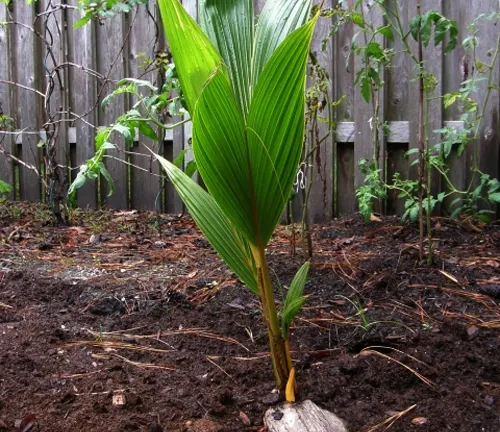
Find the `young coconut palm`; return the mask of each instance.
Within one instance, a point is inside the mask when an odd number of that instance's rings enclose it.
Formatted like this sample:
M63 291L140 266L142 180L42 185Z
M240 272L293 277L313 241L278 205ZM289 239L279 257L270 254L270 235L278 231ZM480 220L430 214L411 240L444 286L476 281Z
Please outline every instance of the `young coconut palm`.
M289 326L304 301L303 291L309 267L307 262L294 278L279 315L271 283L265 250L287 201L301 154L304 126L305 72L310 44L317 16L308 22L312 0L269 0L260 16L256 27L252 0L199 0L199 15L202 29L185 11L178 0L159 0L161 16L188 109L193 119L193 149L199 171L208 193L171 163L161 157L157 157L202 232L228 265L250 289L259 295L268 332L271 356L278 390L285 392L288 401L294 401L295 375L289 349Z

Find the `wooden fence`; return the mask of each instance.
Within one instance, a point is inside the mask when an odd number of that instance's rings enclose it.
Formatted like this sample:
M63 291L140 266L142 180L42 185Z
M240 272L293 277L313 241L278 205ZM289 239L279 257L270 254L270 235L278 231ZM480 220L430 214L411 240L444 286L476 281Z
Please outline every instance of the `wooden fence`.
M64 86L50 98L52 112L60 125L57 142L60 164L77 167L93 154L95 125L109 125L130 106L131 101L117 98L103 110L99 108L101 99L112 91L117 80L127 76L140 76L144 69L145 60L154 61L155 52L166 48L156 3L151 1L148 8L142 6L130 13L74 30L73 24L80 17L76 0L61 1L62 8L48 0L39 0L28 6L25 1L14 0L9 7L0 3L0 21L9 23L0 27L0 110L14 118L16 133L0 132L0 145L19 159L43 172L43 151L37 144L45 137L40 131L47 120L45 102L48 77L58 75ZM328 42L326 51L320 51L321 42L330 30L331 22L322 18L316 31L313 47L321 64L330 71L331 100L345 99L336 109L337 133L321 146L321 169L314 177L309 209L311 221L318 221L356 212L355 189L364 181L357 162L372 155L371 122L373 108L362 99L358 85L354 85L356 72L362 66L359 58L349 54L355 29L349 25ZM182 204L169 184L162 192L160 170L151 157L140 156L148 151L138 143L127 158L134 168L117 160L123 158L124 142L118 142L119 150L111 152L106 164L116 183L115 193L107 198L105 185L89 182L77 193L80 206L93 207L104 204L111 208L153 209L156 201L165 212L181 212ZM388 179L398 171L403 178L417 175L404 153L417 146L418 88L414 80L415 68L407 56L399 55L384 73L384 89L380 109L380 120L388 123L391 133L382 138L381 164ZM424 59L438 81L437 95L455 91L472 72L473 62L461 46L449 54L443 55L443 47L425 49ZM495 91L491 94L479 141L479 165L482 171L499 178L499 94ZM422 11L437 10L458 23L460 42L466 35L466 27L480 14L499 10L498 0L422 0ZM16 186L11 198L35 201L43 199L43 189L36 172L0 153L0 178ZM190 144L191 125L187 124L168 135L160 145L140 137L140 141L171 159ZM458 105L444 111L441 100L432 101L429 129L434 130L458 121L462 113ZM451 177L457 187L465 187L469 179L472 155L469 149L464 157L451 156ZM478 57L488 62L489 50L496 45L498 27L492 24L481 27ZM416 13L416 1L390 0L400 8L405 26ZM382 24L382 18L369 0L365 0L365 19ZM390 196L384 208L390 213L402 213L402 203ZM184 0L184 6L196 17L196 0ZM385 41L397 52L403 49L400 41ZM500 85L500 67L494 70L495 84ZM484 99L486 87L483 82L477 98ZM47 43L51 44L53 56L47 56ZM265 1L259 0L256 4L257 12ZM355 0L349 0L343 3L353 7ZM294 206L299 209L300 193ZM327 6L335 5L335 0L328 0ZM433 188L441 187L437 178Z

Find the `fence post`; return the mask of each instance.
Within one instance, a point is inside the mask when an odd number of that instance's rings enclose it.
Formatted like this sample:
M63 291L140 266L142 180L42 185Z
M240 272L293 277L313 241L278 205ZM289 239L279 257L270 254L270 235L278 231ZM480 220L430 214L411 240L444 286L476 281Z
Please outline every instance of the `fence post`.
M11 67L10 59L12 56L12 47L9 40L10 26L0 26L0 79L11 81ZM13 116L12 109L13 108L12 99L13 94L12 87L6 83L0 83L0 115ZM14 187L15 187L13 160L0 151L0 179ZM13 149L12 142L12 135L8 134L2 134L0 130L0 146L5 152L12 153ZM0 22L5 22L9 19L7 11L8 5L4 3L0 3ZM15 189L6 196L10 199L15 198Z

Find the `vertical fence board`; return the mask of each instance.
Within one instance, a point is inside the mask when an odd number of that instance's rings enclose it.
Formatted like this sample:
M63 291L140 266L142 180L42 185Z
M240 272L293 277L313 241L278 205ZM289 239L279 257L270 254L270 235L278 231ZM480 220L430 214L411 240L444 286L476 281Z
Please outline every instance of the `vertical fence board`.
M355 129L354 144L354 190L358 189L364 181L364 177L359 168L358 164L361 159L371 159L373 153L372 134L370 119L374 116L371 102L366 102L360 92L360 82L354 88ZM362 60L361 56L352 54L354 57L354 77L363 66ZM364 19L368 20L371 14L366 3L362 2L361 7L363 10ZM358 43L363 44L367 43L365 35L361 34L358 38Z
M479 134L478 153L478 164L481 172L486 173L495 178L499 178L499 130L500 124L499 120L500 100L500 95L498 91L493 90L490 95ZM479 61L490 65L492 60L491 53L496 47L499 36L498 22L490 21L484 23L481 27L479 38L479 44L477 48L477 57ZM485 0L481 2L474 2L464 9L469 13L467 21L470 22L481 13L488 15L493 12L499 12L500 3L496 0ZM480 82L480 91L475 95L478 101L484 101L487 93L487 80ZM498 86L500 83L500 69L497 63L493 73L493 80L492 84ZM480 110L482 107L482 102L480 102Z
M354 143L342 143L342 145L337 147L338 168L337 169L337 183L338 187L337 196L337 216L343 216L352 214L356 206L354 182L354 177L356 162L354 158Z
M333 154L333 141L334 137L330 136L324 142L320 144L319 157L314 163L314 181L310 195L309 206L309 218L310 222L318 222L327 219L331 219L333 208L333 174L332 170ZM328 34L332 25L331 20L323 19L318 20L311 49L316 55L318 61L323 68L325 68L329 75L329 98L333 99L333 81L331 72L333 67L333 41L331 37L327 44L325 51L322 51L322 41ZM319 120L318 126L319 132L319 140L328 134L329 126ZM328 105L319 115L324 117L328 117ZM323 7L331 7L333 3L332 0L327 0Z
M382 169L382 178L385 174L384 169L387 146L386 139L384 131L383 124L386 119L386 102L387 88L385 84L387 80L387 68L383 68L380 72L380 78L384 84L382 88L379 92L377 104L378 104L378 116L377 114L379 125L377 131L371 131L373 135L376 132L378 133L378 145L379 147L377 160L379 169ZM371 18L376 29L385 25L383 13L381 9L373 9L372 7ZM386 48L388 41L382 34L377 34L376 40L384 50ZM375 203L374 208L375 211L383 212L385 208L385 203L380 201ZM372 142L372 151L374 154L374 145ZM374 108L374 116L375 114L375 106Z
M457 8L457 2L444 1L443 6L443 14L448 18L456 21L459 31L459 37L456 49L444 56L443 94L459 91L462 81L468 79L473 67L470 54L465 51L461 42L466 37L467 31L467 26L472 22L466 12L466 3L462 0L460 0L461 5ZM465 190L467 183L467 154L465 153L458 157L455 145L447 161L449 168L449 178L456 187L461 190ZM463 111L461 103L457 103L443 111L443 121L458 121L463 113ZM444 201L443 210L448 213L451 213L455 207L451 208L451 204L458 196L453 195ZM447 186L443 182L443 187Z
M167 130L165 134L162 151L163 157L172 162L182 149L183 147L184 133L182 127L178 127L172 130ZM162 181L165 182L164 205L164 210L168 213L180 213L184 211L183 203L180 197L177 193L172 183L168 179L162 169ZM166 40L164 32L160 31L159 49L165 52L168 52L168 44ZM168 122L175 124L183 119L179 117L175 117ZM157 7L157 16L160 16L158 5ZM163 23L159 21L160 28L163 28Z
M387 90L386 97L386 115L385 120L390 121L404 121L408 119L408 82L411 77L411 70L409 70L410 65L407 59L408 55L405 53L395 54L392 60L392 66L387 70L386 81L386 86ZM406 14L407 0L391 0L388 5L393 11L397 6L401 14L401 18L404 28L408 28L408 15ZM400 52L404 50L404 43L396 35L394 40L388 42L388 47L391 48L396 52Z
M39 76L37 77L38 68L36 58L38 44L32 31L35 15L34 4L28 5L23 1L17 1L13 3L14 17L16 21L25 25L15 25L12 32L13 38L13 54L11 58L13 69L13 80L18 83L31 89L37 89ZM23 132L16 138L17 148L17 153L25 163L39 171L40 167L39 149L37 145L39 141L39 136L36 132L40 123L39 114L41 106L40 96L34 92L23 88L16 88L15 117L15 127ZM20 165L20 195L22 200L39 201L41 197L40 178L33 169Z
M364 180L364 176L359 168L358 164L361 159L367 159L371 160L373 156L373 138L372 123L374 112L372 101L366 102L360 92L360 83L355 87L354 96L356 133L354 139L355 144L354 149L355 172L354 181L354 185L356 190L360 187ZM378 8L372 8L366 3L362 2L363 14L365 21L370 21L374 22L379 20L378 12ZM355 67L354 74L363 68L362 56L356 55L354 59L354 63ZM368 42L365 34L360 34L358 38L358 43L365 44Z
M444 49L442 44L436 47L432 43L425 49L424 47L424 60L426 69L434 75L437 80L437 84L435 90L429 97L435 98L429 103L428 123L429 145L431 147L441 141L441 135L432 132L443 127L443 105L442 100L438 97L442 95L443 85L443 65ZM422 14L434 9L439 12L443 12L443 0L423 0L422 5ZM434 170L432 170L432 178L430 187L433 195L436 196L440 192L441 186L440 175ZM440 206L436 206L435 210L439 211Z
M411 76L411 65L406 53L394 55L391 67L387 70L386 83L385 120L390 122L393 121L405 121L409 119L409 107L407 103L409 94L409 88L408 84ZM396 143L388 142L386 145L386 176L388 183L392 183L393 176L396 172L400 172L400 178L404 180L408 178L408 162L404 155L408 148L408 143ZM386 210L390 214L404 214L404 200L397 198L398 193L389 193ZM401 12L401 18L404 28L408 28L408 16L406 12L407 0L391 0L390 6L393 11L397 6ZM395 52L400 52L404 50L404 43L397 36L394 40L387 43Z
M343 28L334 38L334 44L333 48L336 56L333 67L335 79L334 86L334 99L339 100L345 95L345 99L336 108L336 120L337 124L344 122L354 122L354 96L355 92L354 83L354 58L350 55L351 41L354 34L354 29L352 25ZM356 208L356 201L353 196L349 197L354 190L354 147L352 144L355 139L354 134L343 141L334 143L334 164L333 168L334 174L334 214L339 215L348 214L354 212ZM347 7L352 7L354 3L352 0Z
M96 89L97 79L88 72L96 69L96 39L94 23L90 23L81 28L75 29L73 24L79 19L80 11L71 8L67 12L68 20L67 24L68 38L68 60L74 64L83 66L81 68L72 66L69 70L69 97L71 110L78 119L72 124L76 129L75 164L77 168L94 155L94 144L95 130L92 125L96 125L97 97ZM93 208L97 207L97 185L95 181L87 181L85 185L77 191L77 201L79 206ZM77 6L79 0L70 0L71 6Z
M408 100L412 101L412 103L408 105L408 117L407 119L409 123L409 141L408 145L410 149L418 148L419 143L418 142L419 126L418 122L419 106L419 83L416 79L418 72L417 64L408 56L406 56L406 61L408 65L409 77L407 85L408 85ZM410 166L409 175L412 180L416 180L418 177L418 165L413 163L416 158L417 160L417 155L412 155L409 159ZM407 5L405 10L401 13L407 16L407 24L417 13L416 2ZM411 36L407 36L410 40L409 45L416 57L418 55L418 45Z
M10 64L9 60L11 51L8 37L9 31L9 27L5 26L0 26L0 79L10 81L11 77ZM12 87L5 83L0 83L0 115L8 115L12 117L12 108L11 99L13 91ZM13 161L0 151L0 179L14 187L14 180ZM7 153L12 153L12 135L8 134L2 134L0 131L0 145ZM0 22L5 22L8 20L7 5L0 2ZM7 195L9 199L13 199L15 195L14 191Z
M130 47L129 64L130 76L154 82L158 80L156 71L145 73L145 69L152 69L157 43L155 21L160 19L156 13L155 2L151 1L146 5L141 5L133 14L137 16L132 24L130 39ZM132 174L131 183L131 205L134 209L143 210L153 210L155 206L155 201L160 191L159 168L158 164L148 149L158 152L159 148L159 143L140 135L138 144L132 150L140 155L132 155L131 159L133 164L147 170L147 172L134 168L130 169ZM150 89L140 89L144 96ZM159 131L160 140L162 140L163 131ZM137 102L133 99L132 103Z
M399 173L401 179L407 179L409 175L409 166L408 161L405 155L408 149L408 143L390 143L387 147L386 175L388 179L392 179L395 173ZM395 191L388 191L386 210L387 214L396 214L400 215L404 214L404 199L398 198L399 192Z
M409 58L408 59L412 69L410 75L409 86L409 101L415 101L409 104L410 139L409 148L418 148L418 140L419 126L418 122L419 104L419 82L415 78L418 72L416 63ZM423 59L425 68L435 75L438 81L435 93L430 96L440 95L442 90L442 80L443 76L442 72L443 62L442 64L443 50L442 45L435 47L431 38L431 42L427 48L423 47ZM428 127L429 143L431 146L439 141L440 137L433 133L433 130L443 127L442 101L439 99L432 101L429 107ZM421 7L421 14L424 14L430 10L442 11L442 0L422 0ZM440 179L433 171L431 189L434 195L440 190ZM407 16L409 21L417 14L416 3L408 6ZM418 164L410 166L410 177L416 179L418 178ZM412 40L410 45L416 57L418 56L418 43ZM425 98L429 96L424 93L424 106L425 104ZM414 160L416 156L409 159Z
M116 88L116 81L127 76L125 47L128 36L124 23L123 15L119 15L105 21L97 30L97 70L107 78L98 90L99 102ZM110 197L105 179L101 178L105 199L108 206L115 209L123 209L128 208L128 199L129 185L128 166L122 161L126 158L124 152L126 145L121 136L114 134L110 140L117 146L117 150L107 150L109 157L106 161L106 167L114 181L115 191ZM115 122L117 118L125 112L127 105L125 97L121 95L115 98L103 108L99 108L98 120L100 126L109 125Z

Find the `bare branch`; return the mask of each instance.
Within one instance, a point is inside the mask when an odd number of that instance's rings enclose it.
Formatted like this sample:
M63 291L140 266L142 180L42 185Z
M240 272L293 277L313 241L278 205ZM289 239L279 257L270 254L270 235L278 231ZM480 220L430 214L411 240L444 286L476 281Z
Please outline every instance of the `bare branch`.
M7 80L0 79L0 83L1 83L14 86L17 87L33 92L40 96L45 100L46 99L46 95L36 89L26 86L23 85L16 82L11 81Z
M153 176L161 178L165 178L163 177L165 176L154 173L151 172L147 169L134 164L127 161L123 159L107 154L103 157L111 159L116 160L134 168L147 173Z

